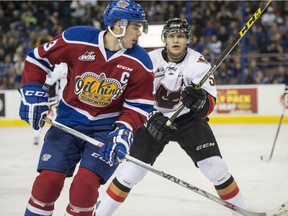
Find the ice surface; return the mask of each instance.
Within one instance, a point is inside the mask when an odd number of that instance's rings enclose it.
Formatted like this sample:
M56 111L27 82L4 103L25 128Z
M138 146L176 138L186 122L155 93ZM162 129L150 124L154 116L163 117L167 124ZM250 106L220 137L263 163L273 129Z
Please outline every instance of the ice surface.
M288 200L288 124L282 124L272 160L268 162L260 161L260 155L269 156L277 129L278 124L211 124L219 144L223 156L239 186L249 210L257 212L272 210ZM0 127L0 216L14 216L23 215L30 192L31 186L37 174L36 168L41 145L37 146L33 145L33 130L29 127ZM186 216L230 216L230 210L185 188L154 174L149 172L145 179L134 187L126 201L118 210L115 216L173 216L177 215ZM154 166L156 168L183 180L212 194L217 195L212 185L200 172L194 165L190 159L176 143L170 143L159 157ZM71 179L66 180L65 186L60 197L56 203L54 215L59 216L64 215L65 208L68 201L68 192ZM108 185L107 184L100 189L100 200Z

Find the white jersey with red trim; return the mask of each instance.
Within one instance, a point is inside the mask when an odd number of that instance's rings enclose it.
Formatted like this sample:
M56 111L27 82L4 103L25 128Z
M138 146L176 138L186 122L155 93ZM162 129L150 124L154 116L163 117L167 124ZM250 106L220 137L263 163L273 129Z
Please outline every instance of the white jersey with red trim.
M211 67L210 63L198 52L193 50L194 49L187 48L187 53L184 59L180 63L167 62L163 56L164 48L162 48L149 52L150 57L153 63L154 71L154 85L155 101L154 108L160 111L166 116L170 118L181 104L181 92L184 87L192 84L190 83L198 84L200 81ZM200 87L209 93L212 97L216 98L216 88L213 75ZM178 117L191 111L185 107Z
M122 122L133 129L135 129L143 125L149 112L151 111L154 101L153 92L153 82L152 63L146 51L135 43L131 49L122 49L115 53L111 56L107 55L104 45L104 36L105 32L91 27L77 26L68 29L51 41L40 46L29 52L26 61L23 73L23 84L34 82L39 83L45 83L46 74L53 72L55 65L64 62L68 65L67 84L63 92L63 97L59 105L59 112L56 120L67 125L75 125L79 124L92 125L107 125L112 124L116 121Z

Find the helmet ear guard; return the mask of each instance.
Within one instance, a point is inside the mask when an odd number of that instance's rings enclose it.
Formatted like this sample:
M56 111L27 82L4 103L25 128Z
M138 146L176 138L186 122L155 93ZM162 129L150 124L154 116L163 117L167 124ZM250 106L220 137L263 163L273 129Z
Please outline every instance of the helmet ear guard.
M145 13L142 7L138 4L131 0L113 0L107 7L103 15L105 27L115 36L112 32L111 28L119 19L121 22L121 27L124 31L121 35L117 35L116 37L122 37L125 33L126 27L128 26L129 22L139 22L143 24L143 32L146 33L148 32L148 24L146 19L145 21Z
M182 18L172 18L167 21L164 26L161 35L161 39L163 43L166 43L167 37L170 33L171 34L179 32L182 32L186 34L187 40L188 41L187 44L190 43L191 37L191 32L190 27L186 19Z

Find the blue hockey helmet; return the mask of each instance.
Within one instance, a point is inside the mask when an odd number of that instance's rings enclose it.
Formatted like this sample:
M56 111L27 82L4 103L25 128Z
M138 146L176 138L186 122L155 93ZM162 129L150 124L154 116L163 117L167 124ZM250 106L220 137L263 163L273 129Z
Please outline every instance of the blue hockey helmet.
M113 26L115 22L119 20L122 22L126 22L125 26L126 25L128 25L128 22L141 22L143 25L143 32L147 33L148 27L147 20L145 20L145 13L141 5L138 4L131 0L113 0L107 7L103 15L105 27L109 27Z

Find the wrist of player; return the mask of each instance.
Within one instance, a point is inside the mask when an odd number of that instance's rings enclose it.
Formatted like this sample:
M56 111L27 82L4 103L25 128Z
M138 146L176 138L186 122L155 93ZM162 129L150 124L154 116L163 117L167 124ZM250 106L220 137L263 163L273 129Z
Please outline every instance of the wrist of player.
M24 85L19 89L20 96L21 94L21 102L19 111L19 115L21 119L29 123L33 128L33 129L38 130L39 128L44 126L44 122L40 120L48 113L48 102L49 96L48 91L42 84L34 83L28 83Z

